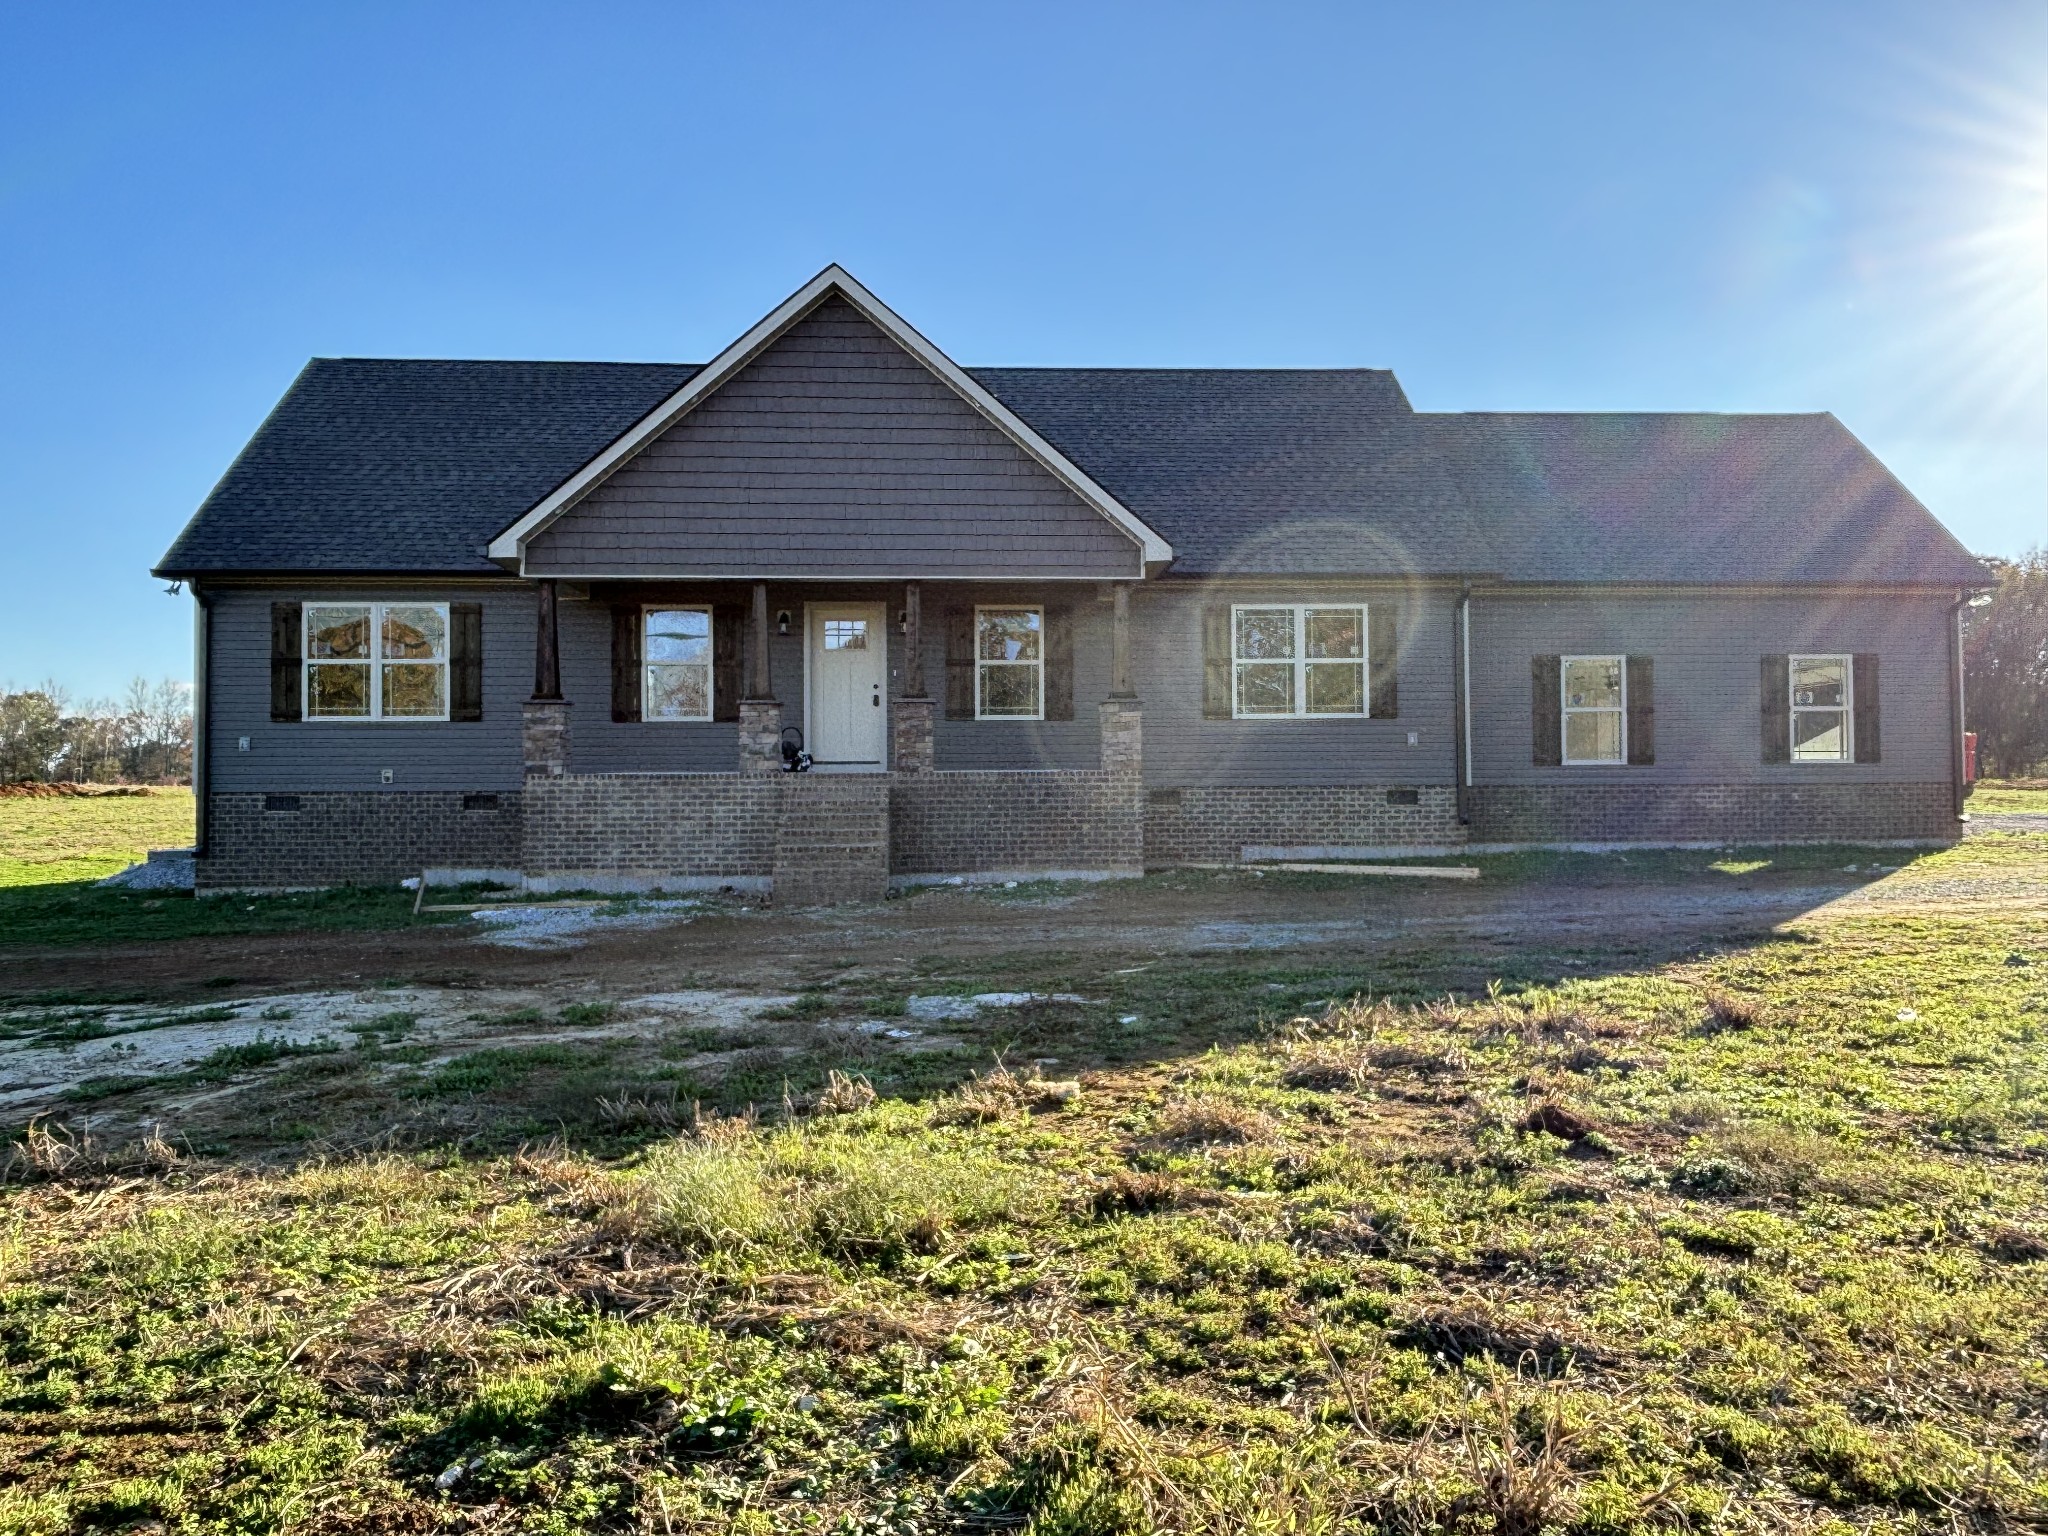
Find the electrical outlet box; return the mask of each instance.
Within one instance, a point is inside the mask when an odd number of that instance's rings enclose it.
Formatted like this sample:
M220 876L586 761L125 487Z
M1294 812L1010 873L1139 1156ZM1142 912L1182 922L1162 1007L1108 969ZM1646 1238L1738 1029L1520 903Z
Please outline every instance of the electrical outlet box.
M1407 734L1407 744L1411 746L1416 746L1420 745L1420 731L1409 731Z
M238 738L238 750L245 752L250 750L251 742L251 738L245 735Z
M393 770L389 768L385 768L381 770L381 782L385 784L389 784L393 782L394 774Z

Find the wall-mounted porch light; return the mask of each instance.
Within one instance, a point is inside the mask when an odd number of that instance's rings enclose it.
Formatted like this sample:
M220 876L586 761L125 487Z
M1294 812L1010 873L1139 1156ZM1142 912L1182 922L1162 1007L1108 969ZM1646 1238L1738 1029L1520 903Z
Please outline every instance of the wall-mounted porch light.
M789 610L779 610L776 621L778 635L783 636L789 635L791 626L791 615Z

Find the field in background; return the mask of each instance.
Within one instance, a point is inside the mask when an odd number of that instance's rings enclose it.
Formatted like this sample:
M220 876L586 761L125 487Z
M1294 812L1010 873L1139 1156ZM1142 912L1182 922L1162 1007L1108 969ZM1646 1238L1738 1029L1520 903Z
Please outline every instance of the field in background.
M1965 807L1972 813L2027 813L2048 814L2048 779L2021 779L2017 780L1982 780L1973 785Z
M38 885L99 879L143 858L150 848L190 846L194 836L194 800L190 789L153 787L140 793L93 793L52 797L8 792L13 786L0 786L0 887Z

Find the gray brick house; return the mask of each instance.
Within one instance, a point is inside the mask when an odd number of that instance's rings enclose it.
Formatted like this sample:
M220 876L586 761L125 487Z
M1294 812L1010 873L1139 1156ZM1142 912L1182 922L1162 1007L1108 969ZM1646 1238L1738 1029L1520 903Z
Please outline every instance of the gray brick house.
M1250 856L1525 843L1952 839L1961 813L1958 610L1984 574L1934 518L1832 415L1418 414L1385 370L960 368L834 266L705 365L315 359L304 370L157 567L197 597L202 888L280 887L480 870L546 887L772 888L783 901L879 892L892 880L1037 872L1105 874ZM810 753L812 772L784 773L784 745Z

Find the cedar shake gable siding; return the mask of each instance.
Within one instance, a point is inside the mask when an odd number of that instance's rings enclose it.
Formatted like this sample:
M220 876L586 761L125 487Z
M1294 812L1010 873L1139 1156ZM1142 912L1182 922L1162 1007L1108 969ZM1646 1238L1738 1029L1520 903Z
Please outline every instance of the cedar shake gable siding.
M898 575L1045 579L1141 576L1139 547L842 298L827 300L526 544L526 573L577 577L776 576L851 580Z

